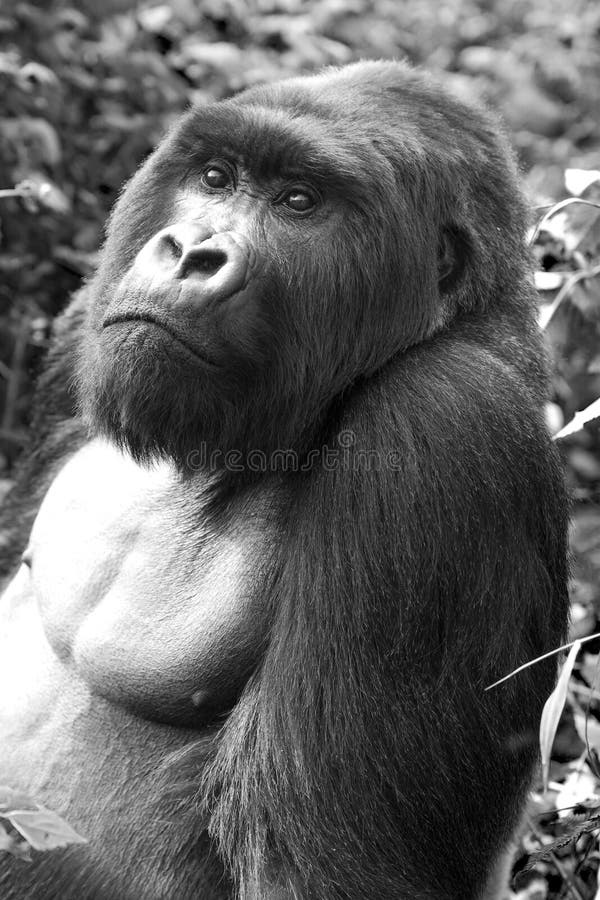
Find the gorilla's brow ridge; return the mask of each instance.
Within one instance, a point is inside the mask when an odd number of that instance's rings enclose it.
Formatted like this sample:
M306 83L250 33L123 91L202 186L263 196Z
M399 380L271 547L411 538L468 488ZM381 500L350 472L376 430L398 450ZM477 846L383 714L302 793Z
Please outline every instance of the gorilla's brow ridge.
M318 118L313 120L305 115L294 117L288 114L256 106L229 107L224 117L222 105L218 110L218 119L212 106L193 110L176 136L176 149L195 160L206 161L213 157L229 158L244 166L257 180L268 181L275 177L305 179L334 193L344 196L351 192L358 200L362 192L367 193L367 182L375 176L380 180L390 177L386 168L378 171L374 163L371 141L360 135L354 135L352 141L344 134L340 140L331 124Z

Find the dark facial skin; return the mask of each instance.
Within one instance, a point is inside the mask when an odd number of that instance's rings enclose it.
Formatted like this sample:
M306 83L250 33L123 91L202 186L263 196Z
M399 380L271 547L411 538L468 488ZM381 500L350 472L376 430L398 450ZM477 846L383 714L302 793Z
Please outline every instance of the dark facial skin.
M103 439L113 464L120 447L137 476L157 461L172 469L157 488L146 478L143 494L130 496L126 524L113 482L106 520L115 513L118 540L108 527L89 538L108 545L106 575L125 586L100 641L92 628L85 664L64 662L39 638L54 693L46 697L47 671L28 678L34 696L13 701L29 728L21 749L9 713L0 734L0 758L11 761L14 784L28 788L40 771L39 795L91 838L90 845L0 877L7 900L78 900L82 897L191 900L497 900L499 858L518 824L536 761L539 715L556 677L551 659L486 693L488 684L563 642L567 616L566 503L561 468L543 420L547 375L525 240L527 216L511 155L493 120L402 63L365 62L252 90L186 114L130 182L111 216L99 270L62 319L41 385L35 422L36 443L10 505L9 521L31 522L45 489L68 459L82 466L81 491L107 470L101 460L85 468L90 439ZM79 535L89 524L78 486L64 525L47 526L46 563L74 556L64 533L103 580L102 560ZM189 697L206 674L212 719L190 728ZM68 610L59 571L52 599L58 630ZM17 597L34 622L19 634L38 634L36 606ZM292 451L293 466L270 465L275 451ZM121 533L133 550L119 569ZM248 465L257 450L267 462L265 470ZM89 492L101 509L105 491Z

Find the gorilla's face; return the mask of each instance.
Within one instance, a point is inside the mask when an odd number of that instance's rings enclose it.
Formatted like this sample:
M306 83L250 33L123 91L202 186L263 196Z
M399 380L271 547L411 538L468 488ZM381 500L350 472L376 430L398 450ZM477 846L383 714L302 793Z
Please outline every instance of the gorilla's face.
M364 79L355 68L252 90L230 101L190 112L130 182L113 215L100 269L92 285L92 307L86 344L81 355L80 384L82 400L96 427L130 449L136 457L170 456L182 467L200 444L221 452L311 447L332 399L385 364L393 355L429 336L453 317L468 245L459 199L435 170L435 153L448 152L442 138L412 103L410 75L399 85L400 66L372 64L373 79Z

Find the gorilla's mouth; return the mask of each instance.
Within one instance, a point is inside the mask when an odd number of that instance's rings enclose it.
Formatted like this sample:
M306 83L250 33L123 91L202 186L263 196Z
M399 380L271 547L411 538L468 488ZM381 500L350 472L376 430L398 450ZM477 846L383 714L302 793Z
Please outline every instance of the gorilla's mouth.
M140 323L151 325L163 331L177 344L182 347L192 356L198 361L205 365L209 365L216 368L217 364L204 353L200 351L177 333L170 324L163 320L147 313L120 313L122 314L109 315L105 317L102 323L102 328L105 329L114 325Z

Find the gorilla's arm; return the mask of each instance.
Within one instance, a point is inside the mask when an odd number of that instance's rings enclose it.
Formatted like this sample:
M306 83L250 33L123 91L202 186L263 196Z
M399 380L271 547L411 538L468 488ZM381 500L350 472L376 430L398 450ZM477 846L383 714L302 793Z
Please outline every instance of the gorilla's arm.
M300 481L290 513L279 581L278 616L266 657L228 721L209 780L214 804L212 830L249 898L255 889L290 890L290 896L343 898L352 884L352 899L397 897L402 884L411 898L419 897L429 846L436 847L434 871L447 873L435 898L475 896L500 849L496 835L479 827L491 815L514 824L536 752L537 721L555 674L552 662L484 694L484 688L510 669L552 648L568 601L552 586L563 583L564 496L548 496L548 481L560 479L539 414L515 369L473 340L478 329L468 322L463 330L419 346L358 389L331 429L332 450L336 432L354 441L339 463ZM485 793L467 788L470 782L489 785Z

